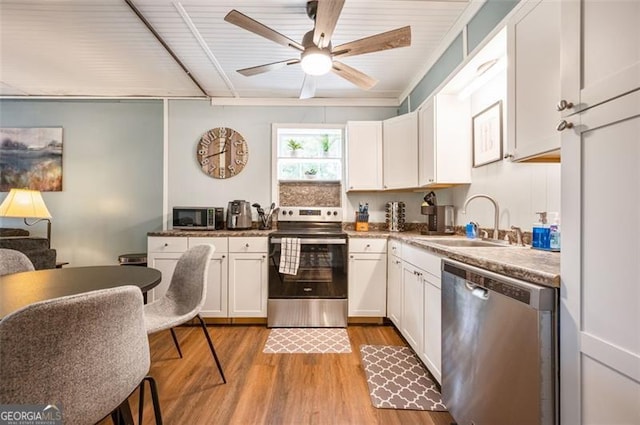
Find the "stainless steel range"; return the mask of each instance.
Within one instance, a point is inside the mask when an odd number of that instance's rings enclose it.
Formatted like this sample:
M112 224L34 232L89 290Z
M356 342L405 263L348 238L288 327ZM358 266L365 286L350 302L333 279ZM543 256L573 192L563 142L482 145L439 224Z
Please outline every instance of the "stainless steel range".
M270 235L269 290L267 318L269 327L346 327L348 310L347 295L347 271L348 239L342 228L342 209L334 207L315 207L311 208L289 207L282 207L279 214L278 229ZM280 271L281 256L286 249L283 245L293 242L299 242L298 268L296 274L287 274Z

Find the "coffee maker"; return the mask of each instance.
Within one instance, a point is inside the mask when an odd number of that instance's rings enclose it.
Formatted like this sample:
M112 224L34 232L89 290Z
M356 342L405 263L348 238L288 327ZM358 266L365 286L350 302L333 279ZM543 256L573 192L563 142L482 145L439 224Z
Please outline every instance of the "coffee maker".
M426 235L450 235L455 232L454 225L454 207L450 205L437 206L436 196L434 192L429 192L424 198L424 202L421 207L421 214L426 215L427 217L427 225L425 229L421 231L421 234Z

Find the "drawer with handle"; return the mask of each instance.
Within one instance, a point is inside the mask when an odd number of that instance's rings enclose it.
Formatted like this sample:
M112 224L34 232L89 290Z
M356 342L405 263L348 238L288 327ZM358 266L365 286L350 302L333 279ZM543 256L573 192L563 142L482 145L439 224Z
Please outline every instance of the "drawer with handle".
M268 252L268 238L264 237L229 237L229 252L240 253Z
M185 252L188 247L187 237L148 237L148 253L157 252L168 252L172 253Z

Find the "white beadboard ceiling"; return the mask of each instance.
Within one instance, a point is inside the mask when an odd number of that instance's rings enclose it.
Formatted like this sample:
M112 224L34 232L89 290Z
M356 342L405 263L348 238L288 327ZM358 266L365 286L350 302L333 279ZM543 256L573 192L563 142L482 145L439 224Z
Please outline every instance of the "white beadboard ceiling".
M279 45L224 21L224 16L234 8L296 41L301 41L304 33L313 28L313 22L305 15L306 0L188 0L180 1L158 0L133 0L134 4L204 89L204 94L169 54L123 0L0 0L0 96L212 97L235 98L298 98L304 75L299 65L292 65L282 69L250 77L241 76L236 70L300 56L295 50ZM332 73L317 78L316 98L381 99L400 101L403 93L420 78L445 37L465 10L479 0L346 0L332 39L333 46L407 25L411 26L413 44L409 47L344 58L343 62L380 80L369 92L362 90Z

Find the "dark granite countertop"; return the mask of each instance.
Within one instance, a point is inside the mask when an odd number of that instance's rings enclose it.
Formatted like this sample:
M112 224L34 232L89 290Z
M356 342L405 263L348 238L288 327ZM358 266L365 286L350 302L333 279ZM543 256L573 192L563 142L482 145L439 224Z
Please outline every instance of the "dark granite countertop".
M351 238L389 238L396 239L445 257L511 277L541 285L558 288L560 284L560 253L534 250L529 247L510 246L506 247L457 247L441 245L434 243L440 236L429 236L421 235L418 231L394 232L379 230L364 232L359 232L352 230L346 230L347 235ZM187 231L183 230L172 230L152 232L148 232L147 236L177 237L267 237L273 230L246 229L248 230ZM464 239L463 235L457 237Z
M376 231L366 232L346 231L350 238L388 238L397 239L417 247L422 248L439 255L514 278L549 287L560 287L560 253L535 250L528 247L509 246L505 247L460 247L446 246L434 243L440 236L428 236L422 235L418 232L398 232ZM466 239L461 236L456 236L462 239Z
M212 231L200 230L172 230L148 232L146 236L155 237L262 237L268 236L274 230L245 229L247 230L216 230Z

